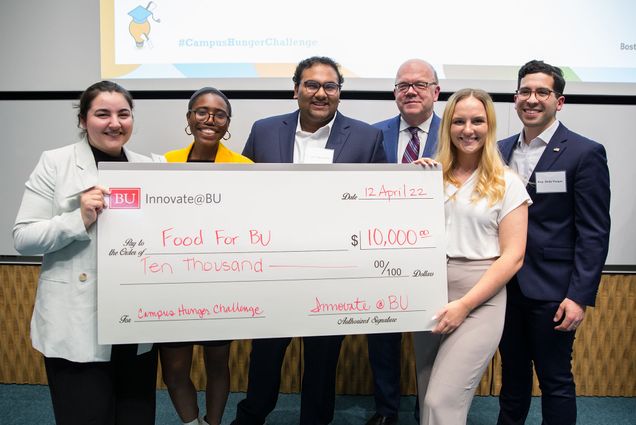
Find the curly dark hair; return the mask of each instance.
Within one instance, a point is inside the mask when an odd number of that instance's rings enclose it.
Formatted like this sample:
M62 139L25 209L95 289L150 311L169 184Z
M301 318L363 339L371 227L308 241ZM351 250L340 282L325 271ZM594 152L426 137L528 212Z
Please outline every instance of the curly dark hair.
M303 60L298 64L296 68L292 79L296 87L300 84L301 80L302 73L307 69L317 64L321 64L326 65L332 67L335 71L338 77L338 84L342 85L344 79L340 71L339 66L334 60L328 57L320 56L314 56Z
M565 82L563 72L560 68L538 60L531 60L521 67L518 73L518 81L517 88L519 88L522 78L529 74L542 73L552 76L554 80L554 85L553 90L560 94L564 94Z

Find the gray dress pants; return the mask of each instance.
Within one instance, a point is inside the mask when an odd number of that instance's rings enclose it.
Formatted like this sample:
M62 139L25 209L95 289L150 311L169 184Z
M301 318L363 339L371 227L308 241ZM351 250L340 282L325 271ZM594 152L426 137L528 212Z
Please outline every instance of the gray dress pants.
M468 411L477 386L496 350L503 331L506 303L506 291L504 287L494 296L472 311L461 325L452 333L441 337L430 332L422 332L414 333L414 338L420 411L420 425L466 425ZM482 260L474 261L455 259L450 259L448 265L448 283L449 301L459 299L472 288L494 260ZM439 341L439 349L434 353Z

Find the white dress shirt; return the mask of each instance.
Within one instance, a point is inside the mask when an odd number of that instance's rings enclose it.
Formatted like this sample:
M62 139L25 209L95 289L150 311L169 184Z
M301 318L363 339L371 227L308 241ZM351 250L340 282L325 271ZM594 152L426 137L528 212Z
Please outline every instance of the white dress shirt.
M527 143L525 141L524 131L521 131L516 147L513 151L509 166L518 173L525 185L527 185L532 174L537 164L547 145L556 131L559 125L559 121L555 120L553 124L544 130L539 136Z
M293 163L311 163L309 151L313 149L325 149L337 112L336 113L330 122L313 133L302 130L300 119L300 113L298 116L298 122L296 128L294 146Z

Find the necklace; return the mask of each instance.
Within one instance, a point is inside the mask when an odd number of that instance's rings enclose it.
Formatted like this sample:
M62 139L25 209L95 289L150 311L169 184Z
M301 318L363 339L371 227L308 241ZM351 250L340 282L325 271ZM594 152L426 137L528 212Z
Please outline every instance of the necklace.
M454 168L453 171L453 176L460 184L461 185L462 184L474 173L475 169L466 169Z

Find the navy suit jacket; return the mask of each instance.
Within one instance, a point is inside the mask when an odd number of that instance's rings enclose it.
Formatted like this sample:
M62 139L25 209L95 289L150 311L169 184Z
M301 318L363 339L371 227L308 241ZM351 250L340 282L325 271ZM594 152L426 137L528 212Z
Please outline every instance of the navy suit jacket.
M400 115L375 124L373 126L383 131L384 147L387 158L387 162L392 163L397 163L397 154L400 124ZM422 157L427 157L431 158L435 156L437 146L438 134L441 119L434 113L432 119L422 155Z
M338 112L334 122L325 148L334 150L333 163L386 163L386 157L382 143L383 139L382 132L366 123L349 118ZM295 134L298 121L299 110L292 113L263 119L254 123L242 154L257 163L293 163Z
M527 244L524 263L516 276L523 294L530 299L560 302L566 297L582 305L594 305L601 274L608 251L610 224L609 208L610 202L610 186L605 147L567 129L563 124L559 124L557 130L545 149L530 177L527 190L533 202L529 208ZM536 171L565 171L566 181L566 193L536 193ZM519 138L518 134L498 142L504 161L509 163Z

